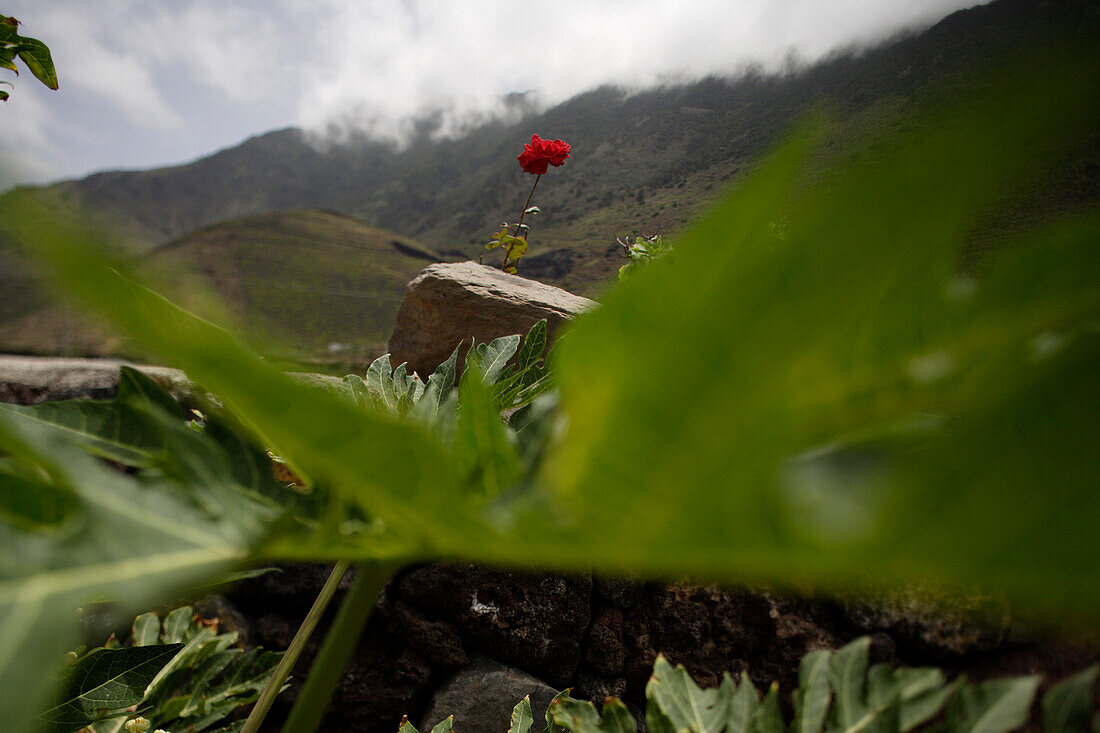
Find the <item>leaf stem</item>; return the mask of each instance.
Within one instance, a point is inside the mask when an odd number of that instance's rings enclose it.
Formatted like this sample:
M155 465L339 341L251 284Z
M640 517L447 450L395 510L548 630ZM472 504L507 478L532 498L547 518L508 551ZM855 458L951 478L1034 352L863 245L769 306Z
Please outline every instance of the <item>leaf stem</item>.
M377 562L371 564L358 566L356 578L344 599L295 703L282 729L283 733L313 733L319 726L336 688L343 676L349 660L382 591L399 566L391 563Z
M257 733L275 698L281 690L308 640L331 600L341 580L349 568L348 561L338 561L334 567L314 603L279 662L272 677L258 699L241 730L241 733Z

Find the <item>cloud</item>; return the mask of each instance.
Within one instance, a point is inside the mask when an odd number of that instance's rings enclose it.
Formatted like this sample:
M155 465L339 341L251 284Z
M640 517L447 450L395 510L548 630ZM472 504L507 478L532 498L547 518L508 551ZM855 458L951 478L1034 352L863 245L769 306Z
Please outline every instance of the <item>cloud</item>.
M4 118L3 143L0 153L0 191L19 181L43 181L59 177L63 171L63 155L52 139L48 131L51 116L44 95L50 93L43 88L41 92L35 88L35 84L24 81L30 75L22 74L17 82L11 98L2 110Z
M607 82L634 88L714 74L733 74L750 62L778 70L790 52L811 61L840 46L873 41L906 26L930 22L965 3L958 0L929 0L923 3L877 0L744 0L735 4L725 0L650 0L642 5L634 0L560 0L551 5L475 0L408 0L397 9L393 4L317 2L311 29L317 51L297 105L299 122L314 129L332 129L334 122L401 139L416 116L441 112L443 133L461 130L465 122L500 108L503 94L533 91L544 105L551 105Z
M706 0L558 0L552 4L501 0L184 0L158 3L146 0L6 0L7 11L25 22L26 33L46 41L53 51L63 91L47 105L20 111L21 145L0 137L0 154L20 154L39 172L55 169L70 175L91 169L181 161L291 122L336 137L365 133L405 141L421 117L433 116L440 134L455 135L493 115L518 115L522 107L502 103L508 96L546 107L608 82L631 89L719 74L734 74L751 62L779 70L790 53L809 62L840 46L874 41L906 26L929 23L972 0ZM35 130L48 131L48 138L34 139Z
M167 130L183 125L183 118L159 89L154 73L145 56L133 49L126 39L132 34L130 19L135 3L124 2L100 9L89 3L61 2L35 6L32 15L34 25L26 33L48 28L48 35L43 34L50 47L63 88L96 97L115 107L135 122Z

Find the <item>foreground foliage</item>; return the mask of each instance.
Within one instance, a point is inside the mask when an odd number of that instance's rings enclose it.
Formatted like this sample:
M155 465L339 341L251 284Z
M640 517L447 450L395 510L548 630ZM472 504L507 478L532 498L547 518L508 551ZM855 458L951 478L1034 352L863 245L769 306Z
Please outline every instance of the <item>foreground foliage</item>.
M0 703L18 732L48 692L46 675L24 675L27 666L48 671L74 642L70 610L92 598L109 598L136 611L180 587L217 577L236 564L267 558L407 562L445 557L505 564L734 580L762 578L843 589L917 579L991 586L1034 612L1085 623L1100 619L1097 470L1100 342L1100 217L1093 209L1033 232L976 268L959 269L960 252L986 210L1097 119L1100 69L1065 56L1038 59L981 98L936 109L863 156L809 181L799 175L824 126L812 122L775 154L657 265L640 269L576 324L553 359L561 394L545 393L502 424L498 410L525 380L497 389L493 343L478 351L459 383L453 430L414 418L425 391L380 363L375 376L400 401L382 410L353 383L343 392L319 389L286 376L242 347L229 333L176 307L142 286L79 221L12 195L3 200L2 227L56 272L59 282L164 362L177 366L220 401L204 431L191 430L167 402L133 375L121 399L104 407L0 409ZM304 493L273 484L253 440L280 455L303 481ZM125 475L103 463L104 457L130 468Z
M42 730L69 733L80 727L88 733L118 733L138 714L152 727L172 733L199 733L218 723L239 707L254 702L266 684L281 654L257 649L245 650L237 646L237 632L218 634L213 625L196 615L191 607L185 605L166 614L162 620L156 613L145 613L133 620L131 646L121 646L113 639L104 647L90 651L66 669L59 702L39 716ZM240 728L238 724L217 729L221 733Z
M788 725L780 708L778 684L771 684L763 698L745 673L738 684L727 672L717 688L700 689L682 665L674 667L662 656L658 657L646 689L645 721L650 733L855 733L860 730L881 733L904 733L919 728L945 733L1006 733L1025 725L1040 682L1037 676L1000 679L969 685L963 677L949 683L941 671L934 668L897 668L885 663L869 666L870 637L863 637L836 651L821 650L807 654L801 661L798 689L793 692L795 715ZM1047 733L1085 732L1100 729L1100 715L1092 719L1092 692L1099 670L1095 665L1052 686L1042 700L1043 730ZM546 712L544 733L635 733L635 720L620 699L608 698L600 711L592 702L572 699L567 689L554 698ZM525 697L513 710L509 733L530 733L534 721L529 697ZM448 717L433 728L431 733L451 733L454 719ZM419 733L405 718L397 733Z
M15 63L16 59L22 61L35 77L43 84L53 90L58 89L58 81L51 54L48 47L38 39L21 36L18 32L19 21L10 16L0 15L0 68L7 69L18 75L20 70ZM8 101L10 93L0 88L0 101ZM0 81L0 83L11 86L10 82Z

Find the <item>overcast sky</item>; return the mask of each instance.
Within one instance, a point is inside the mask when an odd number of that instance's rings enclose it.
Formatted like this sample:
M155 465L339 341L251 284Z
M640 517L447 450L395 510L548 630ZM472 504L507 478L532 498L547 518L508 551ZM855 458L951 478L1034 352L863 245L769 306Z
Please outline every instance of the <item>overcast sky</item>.
M292 125L338 134L351 125L399 140L410 118L442 109L447 130L454 132L479 116L499 111L502 95L527 91L544 108L606 82L634 87L736 72L752 61L777 70L792 51L802 60L812 60L838 47L875 41L903 28L930 24L953 10L980 3L974 0L563 0L553 3L477 0L0 0L0 12L22 20L21 33L44 40L52 50L61 90L51 93L24 71L18 78L0 69L0 78L15 83L10 101L0 104L0 188L14 181L49 181L106 169L145 168L185 162L263 132Z

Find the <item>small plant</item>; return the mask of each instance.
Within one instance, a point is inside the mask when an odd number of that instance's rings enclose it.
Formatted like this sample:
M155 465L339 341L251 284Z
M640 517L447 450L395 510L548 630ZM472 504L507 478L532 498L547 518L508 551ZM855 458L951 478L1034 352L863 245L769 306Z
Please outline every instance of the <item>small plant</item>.
M516 274L518 261L527 253L529 226L523 222L528 214L535 215L541 210L536 206L531 206L531 201L542 174L546 173L550 165L557 167L561 166L569 156L571 145L561 140L543 140L537 134L533 134L530 143L525 144L523 152L517 158L523 170L536 176L535 180L518 222L514 225L502 221L501 229L493 235L493 239L486 246L487 250L503 246L505 255L500 269L512 274Z
M459 398L454 389L457 383L457 361L464 342L456 347L448 359L438 366L425 384L416 373L408 374L406 362L392 368L389 354L381 355L371 363L363 377L348 375L343 378L342 389L357 404L383 410L401 416L408 415L427 425L445 426L453 424ZM529 404L553 386L545 355L547 340L547 321L543 319L535 323L524 337L516 334L498 338L486 344L472 343L466 358L466 371L473 367L480 374L482 382L490 388L496 411L516 410Z
M50 709L39 716L42 729L48 733L71 733L78 728L85 733L114 733L163 729L168 733L198 733L209 729L240 707L254 702L267 684L282 653L236 647L238 633L217 633L218 621L200 618L189 605L175 609L162 618L155 613L146 613L134 618L129 646L123 646L113 637L103 646L75 658L66 670L58 698ZM237 730L237 724L217 729L219 733Z
M18 35L19 20L9 16L0 15L0 68L8 69L18 75L20 71L15 63L17 58L23 62L35 77L52 90L58 90L58 81L50 52L46 44L39 40ZM0 89L0 101L8 101L10 92ZM2 81L0 84L12 86L10 82Z
M629 236L625 240L617 237L616 241L623 250L622 256L631 260L619 269L618 280L625 280L634 272L637 267L648 264L653 261L665 256L673 250L671 243L663 241L662 236L659 234L648 237L642 236L636 236L631 244Z
M993 680L969 685L963 676L950 683L939 669L895 667L886 663L868 666L869 637L863 637L836 651L812 651L801 659L798 689L793 692L794 717L788 726L779 703L779 686L774 682L762 697L745 673L738 684L727 672L717 688L700 689L682 665L672 666L662 655L657 658L646 691L645 720L650 733L871 733L903 733L919 728L946 733L1005 733L1025 725L1040 682L1037 676ZM601 712L590 702L571 698L567 689L557 695L547 708L545 733L635 733L634 717L619 699L607 698ZM1099 668L1095 665L1052 686L1042 700L1043 728L1047 733L1088 732L1092 713L1092 692ZM529 696L514 706L509 733L530 733L533 719ZM432 729L432 733L450 733L454 723L450 716ZM397 733L419 733L405 718ZM1091 725L1094 731L1100 724L1098 715Z

